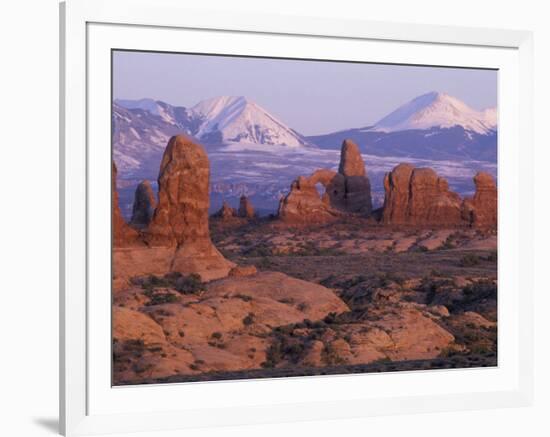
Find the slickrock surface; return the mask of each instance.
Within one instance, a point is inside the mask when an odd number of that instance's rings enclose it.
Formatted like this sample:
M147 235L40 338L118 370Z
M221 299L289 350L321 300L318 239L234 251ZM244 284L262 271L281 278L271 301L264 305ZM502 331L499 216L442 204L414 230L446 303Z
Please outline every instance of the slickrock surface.
M261 364L265 362L270 340L267 335L275 327L301 322L305 319L320 319L332 312L348 311L348 306L330 290L320 285L292 278L278 272L264 272L243 277L235 276L209 283L205 292L199 295L180 295L175 302L148 306L142 290L135 288L116 295L117 302L114 310L115 374L116 380L138 380L144 377L161 377L177 374L193 374L206 371L224 371L261 368ZM137 348L141 358L131 357ZM134 305L138 302L137 309L126 308ZM125 364L128 357L133 364ZM165 290L168 294L174 290Z
M148 226L152 219L156 205L156 198L150 182L148 180L144 180L136 188L133 206L132 216L130 222L132 225L138 228L143 228Z

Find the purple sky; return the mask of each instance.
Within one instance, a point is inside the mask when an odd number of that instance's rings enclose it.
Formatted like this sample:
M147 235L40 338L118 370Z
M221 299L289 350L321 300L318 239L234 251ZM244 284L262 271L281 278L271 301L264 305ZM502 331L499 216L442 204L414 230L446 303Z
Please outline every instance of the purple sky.
M257 103L289 126L306 135L321 134L354 127L362 127L373 124L399 106L420 95L432 91L444 92L460 99L475 109L483 109L497 105L497 72L489 70L463 69L392 65L249 58L117 51L113 56L113 88L114 98L127 99L154 98L175 105L189 107L204 99L224 95L244 95Z

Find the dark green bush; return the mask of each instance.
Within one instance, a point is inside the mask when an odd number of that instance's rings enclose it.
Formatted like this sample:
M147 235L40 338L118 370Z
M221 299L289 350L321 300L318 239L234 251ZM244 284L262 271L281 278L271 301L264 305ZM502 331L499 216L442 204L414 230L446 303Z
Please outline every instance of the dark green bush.
M178 278L175 282L174 287L179 293L186 294L197 294L205 290L205 286L199 274L194 273L187 276L182 276Z
M480 261L480 257L474 254L466 254L461 258L460 262L460 266L463 267L471 267L479 265Z

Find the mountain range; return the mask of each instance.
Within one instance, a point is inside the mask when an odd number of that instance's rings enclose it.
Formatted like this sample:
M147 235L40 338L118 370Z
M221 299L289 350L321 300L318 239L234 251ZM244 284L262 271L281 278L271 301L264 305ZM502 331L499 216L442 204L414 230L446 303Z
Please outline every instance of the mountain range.
M299 174L307 174L309 168L332 167L336 164L341 143L346 137L356 142L364 154L369 172L380 170L388 167L387 163L408 160L438 161L439 168L447 161L452 168L458 166L464 169L483 166L496 167L497 151L497 112L493 107L479 112L456 98L443 93L431 92L418 97L404 104L373 125L344 130L323 135L305 136L290 127L256 103L243 96L222 96L202 101L189 108L178 106L147 98L136 100L114 100L112 111L113 133L113 155L119 169L120 186L131 191L140 179L154 179L168 139L174 134L184 133L193 137L205 146L211 158L213 191L219 187L219 197L237 195L245 191L252 195L256 193L269 193L269 208L288 187L289 182ZM123 203L126 196L131 201L130 193L121 193L123 210L130 208Z

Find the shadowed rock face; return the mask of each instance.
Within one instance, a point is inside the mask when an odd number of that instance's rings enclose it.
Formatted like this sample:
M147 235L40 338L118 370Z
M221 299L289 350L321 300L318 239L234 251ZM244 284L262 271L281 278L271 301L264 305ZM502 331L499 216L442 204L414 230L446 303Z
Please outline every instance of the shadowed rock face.
M118 193L116 188L117 170L115 163L113 161L112 166L112 213L113 245L115 247L122 247L137 244L138 233L127 224L122 215L119 205Z
M476 189L475 196L471 199L464 200L464 217L473 227L490 228L495 228L497 225L497 202L498 196L496 184L492 176L484 172L478 172L474 178Z
M342 145L339 173L326 169L321 169L316 171L309 177L300 176L292 183L290 193L282 199L279 208L279 217L283 220L289 222L317 223L329 221L345 213L358 213L364 215L370 215L372 207L370 182L366 174L365 166L357 145L349 140L345 140ZM322 184L325 190L321 196L318 192L316 185Z
M365 169L365 165L360 153L358 146L351 140L345 140L342 145L339 171L345 178L345 209L350 212L355 213L361 213L365 215L370 215L372 210L371 188L369 180Z
M453 226L464 224L462 217L462 201L459 195L449 190L447 181L443 178L438 176L431 168L415 168L408 164L400 164L391 172L386 174L384 181L385 197L382 220L384 224Z
M150 222L153 216L156 205L156 201L154 192L150 183L148 180L143 180L137 187L135 193L132 216L130 223L134 226L140 228L146 227Z
M243 195L240 199L240 203L239 207L238 214L239 217L248 218L254 218L255 216L255 211L253 206L249 199L245 196Z

